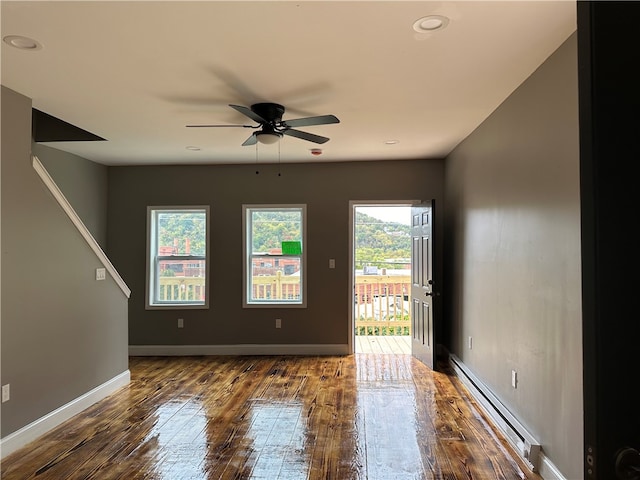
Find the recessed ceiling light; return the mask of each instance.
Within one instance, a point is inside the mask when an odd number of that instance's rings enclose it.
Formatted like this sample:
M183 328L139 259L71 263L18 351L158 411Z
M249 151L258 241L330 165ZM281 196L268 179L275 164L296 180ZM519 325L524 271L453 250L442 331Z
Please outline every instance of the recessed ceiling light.
M439 15L430 15L421 18L414 22L413 27L414 30L419 33L425 33L432 32L438 30L444 29L448 25L449 21L447 17Z
M388 140L384 142L384 144L389 145L394 145L399 143L399 140L393 139L395 140Z
M30 38L24 36L16 35L8 35L3 37L3 41L9 45L19 49L26 50L38 50L42 48L40 44L36 41Z
M200 147L194 146L189 146L185 147L187 150L194 151L200 151L201 149Z

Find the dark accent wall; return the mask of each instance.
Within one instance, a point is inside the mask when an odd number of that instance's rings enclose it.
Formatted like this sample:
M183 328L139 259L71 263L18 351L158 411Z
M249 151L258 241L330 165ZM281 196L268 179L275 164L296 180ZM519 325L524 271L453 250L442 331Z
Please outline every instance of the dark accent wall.
M447 283L450 294L446 296L452 351L541 442L544 455L569 479L582 478L582 345L580 203L577 68L577 43L575 33L551 56L481 125L453 151L446 161L446 247ZM518 372L517 389L511 386L511 370ZM468 341L470 335L474 339L470 350Z
M349 289L350 270L349 259L349 201L376 200L380 201L434 199L438 205L443 199L443 179L444 165L442 160L296 164L283 164L280 177L276 165L261 165L257 176L255 165L109 167L108 255L132 291L129 313L130 345L230 345L249 344L346 345L348 341L348 318L353 296ZM303 203L307 205L308 308L304 309L242 309L243 244L242 239L242 208L244 204L272 204ZM209 205L211 209L210 288L211 301L209 310L145 310L146 208L150 205ZM274 318L282 318L282 329L274 329ZM328 269L329 258L336 258L336 269ZM184 328L177 329L177 318L184 318Z
M127 298L110 276L103 282L95 282L95 269L102 266L96 256L37 175L31 164L31 100L3 86L1 90L2 119L1 172L1 316L2 322L1 353L1 384L11 384L11 400L0 405L2 418L1 432L2 438L41 418L128 370L127 333Z

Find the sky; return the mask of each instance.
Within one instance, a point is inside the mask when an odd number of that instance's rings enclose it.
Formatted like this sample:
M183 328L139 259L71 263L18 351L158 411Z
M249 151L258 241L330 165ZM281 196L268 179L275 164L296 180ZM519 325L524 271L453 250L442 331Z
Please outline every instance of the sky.
M404 224L409 225L411 220L411 207L399 206L374 207L364 206L357 206L357 211L371 216L384 221L401 223Z

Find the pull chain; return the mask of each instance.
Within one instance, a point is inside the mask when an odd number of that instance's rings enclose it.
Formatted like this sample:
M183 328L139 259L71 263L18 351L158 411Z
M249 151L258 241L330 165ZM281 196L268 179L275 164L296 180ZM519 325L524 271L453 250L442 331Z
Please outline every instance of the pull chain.
M278 175L280 178L281 174L281 168L280 170L281 162L281 141L278 141Z
M258 144L256 141L255 148L256 168L256 175L260 174L259 173L258 166Z

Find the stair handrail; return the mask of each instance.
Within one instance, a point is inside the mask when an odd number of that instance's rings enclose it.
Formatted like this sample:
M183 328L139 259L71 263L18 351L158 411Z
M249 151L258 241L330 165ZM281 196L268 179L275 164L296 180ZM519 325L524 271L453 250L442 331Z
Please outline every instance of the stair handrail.
M131 291L91 233L57 185L37 156L32 155L32 163L33 167L38 174L45 185L59 204L98 258L127 298L130 298Z

